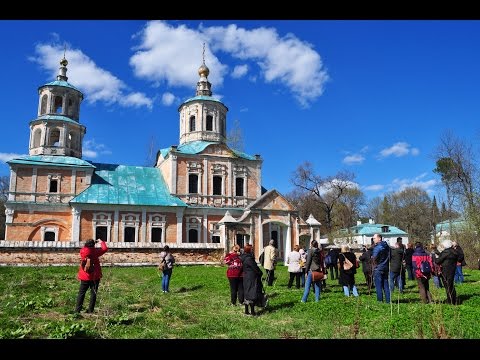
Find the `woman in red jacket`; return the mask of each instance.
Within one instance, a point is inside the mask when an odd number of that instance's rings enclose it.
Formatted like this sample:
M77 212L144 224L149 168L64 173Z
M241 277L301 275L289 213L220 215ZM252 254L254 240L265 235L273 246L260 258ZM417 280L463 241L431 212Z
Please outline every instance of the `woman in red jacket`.
M78 280L80 280L80 286L77 298L75 311L78 315L82 309L83 304L86 292L90 288L90 296L89 307L87 311L89 313L93 313L96 301L96 297L98 288L102 274L99 258L101 256L109 249L103 240L96 240L90 239L85 242L84 246L80 251L81 263L77 275ZM100 241L101 248L96 248L95 244ZM90 261L90 267L86 266L88 258Z
M226 255L224 259L224 263L228 266L227 271L227 277L229 281L230 286L231 304L236 305L238 297L238 303L241 305L244 301L243 278L243 266L242 261L240 258L240 245L235 245L230 252Z

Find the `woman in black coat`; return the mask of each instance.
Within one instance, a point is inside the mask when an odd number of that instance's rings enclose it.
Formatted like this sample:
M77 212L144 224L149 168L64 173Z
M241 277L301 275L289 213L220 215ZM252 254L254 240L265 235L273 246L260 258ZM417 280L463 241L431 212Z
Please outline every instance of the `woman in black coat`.
M350 251L350 247L345 244L341 246L341 253L338 258L339 262L340 275L339 279L344 291L345 296L349 297L351 289L353 296L358 297L358 292L355 284L356 264L356 258L355 254ZM349 270L345 270L344 267L345 259L348 259L353 265Z
M262 286L261 279L263 274L261 269L258 266L253 256L252 251L252 246L248 244L244 246L244 253L240 257L242 261L243 265L243 280L244 296L245 314L256 316L255 307L255 303L263 296L262 291Z
M457 304L455 285L454 287L454 279L456 270L457 262L459 258L457 252L453 249L451 240L445 240L441 243L444 249L439 256L435 258L435 263L442 266L441 278L446 291L447 299L447 303L452 304Z

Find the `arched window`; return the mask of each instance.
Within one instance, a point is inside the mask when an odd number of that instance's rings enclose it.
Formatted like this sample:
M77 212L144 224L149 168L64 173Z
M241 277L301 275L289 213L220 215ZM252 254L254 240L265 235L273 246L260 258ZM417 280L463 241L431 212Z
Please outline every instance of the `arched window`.
M41 104L41 108L40 113L42 115L47 113L47 101L48 97L46 94L42 96Z
M190 129L191 133L193 130L194 132L196 128L195 125L195 116L190 116Z
M191 243L198 243L198 230L196 229L190 229L188 233L188 242Z
M63 98L60 96L55 96L54 107L54 112L58 114L64 113L63 112Z
M213 116L211 115L207 115L206 120L206 130L209 131L213 131Z
M57 129L53 129L50 131L49 146L59 146L60 138L60 131Z
M196 174L190 174L189 177L189 193L194 194L198 193L198 175Z
M33 143L33 147L35 148L40 146L41 140L41 136L42 132L41 129L36 129L34 132Z

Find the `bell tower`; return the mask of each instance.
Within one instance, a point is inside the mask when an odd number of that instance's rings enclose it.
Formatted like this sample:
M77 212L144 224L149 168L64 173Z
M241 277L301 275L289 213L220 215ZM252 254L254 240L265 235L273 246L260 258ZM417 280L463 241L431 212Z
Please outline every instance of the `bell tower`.
M208 80L209 69L205 64L205 43L203 50L203 62L198 71L200 78L197 84L195 97L189 98L180 106L178 110L180 114L180 134L179 145L189 142L194 141L206 141L226 143L226 115L228 108L220 101L212 97L211 84Z
M60 64L59 72L55 81L46 84L38 88L39 100L37 118L30 122L30 130L29 155L52 155L69 156L78 158L82 158L82 145L83 137L86 132L86 127L79 123L80 104L83 99L83 94L71 84L67 82L68 78L66 75L68 62L65 57L65 52Z

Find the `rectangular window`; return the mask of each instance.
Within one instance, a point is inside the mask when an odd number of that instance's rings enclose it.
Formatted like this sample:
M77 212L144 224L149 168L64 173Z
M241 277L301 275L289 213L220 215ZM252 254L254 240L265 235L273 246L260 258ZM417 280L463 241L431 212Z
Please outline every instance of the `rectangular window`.
M124 232L124 242L135 242L135 228L133 227L125 227Z
M161 242L162 240L162 228L152 228L151 231L151 241L154 242Z
M44 241L55 241L55 232L51 231L46 231L44 235Z
M104 241L107 241L107 227L105 226L97 226L95 232L95 239L100 239Z
M213 176L213 195L222 195L222 177L220 176Z
M58 191L58 180L52 180L54 179L50 180L49 192L52 193L57 193Z
M213 116L211 115L207 115L206 120L206 130L209 131L213 131Z
M244 178L238 177L237 177L235 181L236 181L235 194L237 196L244 196Z
M189 192L190 194L194 194L198 193L198 175L196 174L190 174L189 177Z

